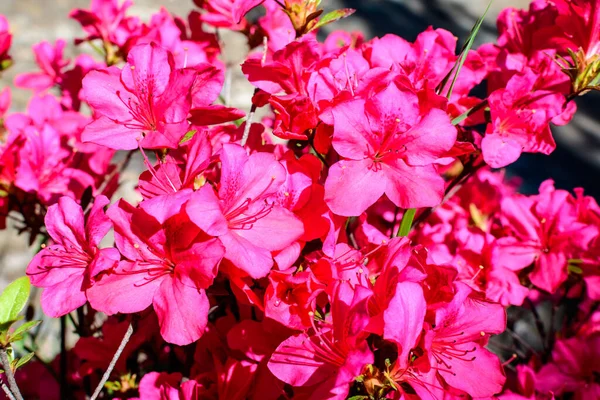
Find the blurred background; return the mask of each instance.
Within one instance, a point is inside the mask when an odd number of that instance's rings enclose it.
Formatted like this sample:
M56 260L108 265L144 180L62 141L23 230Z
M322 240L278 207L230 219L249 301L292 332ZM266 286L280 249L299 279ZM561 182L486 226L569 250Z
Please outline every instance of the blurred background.
M541 181L551 177L555 179L557 187L568 189L580 186L585 188L587 193L600 199L600 136L599 115L600 95L590 94L578 101L579 110L575 119L566 127L554 130L558 148L551 156L524 154L517 163L509 167L509 173L523 178L523 191L527 193L535 192ZM352 16L328 27L332 29L361 30L367 38L393 32L411 41L429 25L450 30L458 37L460 46L469 33L475 21L484 12L488 0L323 0L323 5L328 9L347 7L354 8L358 11ZM12 84L15 74L37 70L31 50L32 45L44 40L51 41L61 38L72 44L73 39L81 35L79 25L66 17L72 8L89 8L89 0L0 0L0 13L8 18L14 38L11 52L15 64L0 77L0 88ZM0 231L0 291L11 280L24 273L24 269L32 256L25 237L19 237L14 230ZM146 20L163 6L173 13L184 16L193 8L192 0L137 0L129 12ZM528 0L495 0L477 39L477 44L496 40L496 18L499 12L506 7L527 8ZM235 106L245 110L249 108L252 89L238 70L234 75L232 98ZM246 52L242 41L234 39L226 48L224 56L232 66L241 63ZM126 182L122 193L130 195L141 168L141 162L134 163L122 179ZM13 100L12 111L21 111L25 109L30 93L13 87ZM77 47L70 45L66 51L66 58L82 52L92 53L91 48L85 46Z

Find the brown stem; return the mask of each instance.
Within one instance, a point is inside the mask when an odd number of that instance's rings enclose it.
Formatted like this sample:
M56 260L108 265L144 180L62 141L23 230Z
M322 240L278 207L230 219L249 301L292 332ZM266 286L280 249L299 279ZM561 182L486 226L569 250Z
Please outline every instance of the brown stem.
M0 385L2 389L6 395L9 399L10 400L16 400L15 396L13 394L3 381L0 378Z
M242 145L240 146L245 146L248 140L252 123L257 107L257 105L253 102L251 106L251 108L246 120L246 123L243 134L240 144ZM258 93L259 89L257 87L254 91L253 97Z
M8 356L5 348L0 348L0 360L9 385L10 389L16 400L24 400L20 392L8 359Z
M108 367L90 399L91 400L96 400L99 395L103 389L105 384L108 380L114 368L120 357L131 337L133 333L133 327L132 323L130 323L124 336Z

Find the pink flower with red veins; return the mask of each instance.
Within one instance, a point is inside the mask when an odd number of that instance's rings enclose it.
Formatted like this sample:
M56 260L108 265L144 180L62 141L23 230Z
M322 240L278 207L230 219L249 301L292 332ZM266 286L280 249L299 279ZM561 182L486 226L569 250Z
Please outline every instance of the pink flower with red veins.
M66 43L64 40L56 40L54 47L48 42L44 41L33 46L34 53L36 62L40 68L42 72L26 73L18 75L15 79L15 84L17 87L31 89L37 92L44 91L51 88L55 85L61 83L63 76L65 67L69 64L69 60L63 59L63 53Z
M286 179L286 170L270 153L255 153L249 156L240 145L224 144L221 153L221 181L217 192L209 185L205 185L192 195L186 209L191 220L206 233L220 238L226 249L225 258L253 278L265 277L273 266L272 252L285 249L301 237L304 231L302 222L290 211L270 199L279 189Z
M489 97L491 120L481 144L482 151L485 162L493 168L500 168L510 164L517 160L522 152L550 154L556 147L549 125L552 119L563 112L564 97L561 93L544 90L534 90L538 76L532 71L528 69L523 73L513 76L508 82L505 88L494 91Z
M179 345L192 343L201 337L207 324L209 303L205 290L211 285L224 252L224 248L218 239L208 237L194 225L182 210L190 195L190 190L184 190L172 195L159 196L143 202L138 209L122 200L108 209L107 214L114 224L116 245L124 258L114 270L110 271L99 280L89 294L89 300L94 308L110 315L117 313L134 313L142 311L152 305L158 317L161 334L166 341Z
M531 197L516 195L502 200L502 211L503 225L508 228L509 236L498 239L493 254L494 264L513 270L517 270L534 264L534 268L529 277L534 285L551 293L555 292L568 276L567 262L570 257L579 251L586 250L590 242L598 233L598 229L594 226L579 222L575 201L567 191L554 189L553 182L549 180L540 185L540 195Z
M431 368L437 370L438 375L450 386L463 391L476 398L492 396L500 392L506 379L498 357L483 347L487 344L490 335L502 333L506 326L506 312L501 305L487 302L471 297L471 288L461 283L455 283L456 292L454 299L445 306L436 311L435 322L431 329L426 331L424 337L425 348L428 352ZM477 374L472 373L477 370Z
M597 379L600 371L600 335L594 334L588 337L577 337L557 340L552 353L552 362L543 366L536 375L535 384L537 391L544 394L550 392L557 396L567 393L574 392L574 399L578 400L595 399L600 398L600 384Z
M190 91L197 72L192 69L175 69L172 54L154 44L135 46L128 55L127 62L122 70L113 67L88 73L83 81L82 96L94 112L95 120L86 127L81 140L102 145L117 150L131 150L141 146L147 148L177 148L180 140L189 129L187 119L191 105Z
M443 109L433 108L428 104L420 104L418 95L410 88L398 82L393 82L367 99L355 99L337 104L332 110L334 122L333 147L343 159L331 167L325 185L325 201L334 213L345 216L358 216L385 194L397 207L408 208L436 206L441 201L444 191L444 182L433 163L454 145L457 133Z
M27 268L27 272L33 285L44 288L41 298L41 303L45 313L50 316L57 317L63 316L85 304L87 300L86 293L93 283L93 278L99 273L116 265L120 258L117 250L113 248L102 249L98 247L100 242L112 227L111 223L104 213L103 209L110 201L104 196L98 196L95 201L89 215L86 219L80 206L72 199L68 197L61 197L57 203L49 207L45 219L45 224L53 243L45 247L33 259Z
M367 334L364 329L368 322L367 302L372 292L365 287L359 286L354 289L347 282L340 282L335 291L335 295L331 302L331 319L318 324L313 321L313 327L310 331L292 336L281 343L272 355L268 365L270 371L279 379L293 386L311 386L312 392L310 399L345 399L348 394L350 384L361 372L364 366L373 362L374 358L366 340Z

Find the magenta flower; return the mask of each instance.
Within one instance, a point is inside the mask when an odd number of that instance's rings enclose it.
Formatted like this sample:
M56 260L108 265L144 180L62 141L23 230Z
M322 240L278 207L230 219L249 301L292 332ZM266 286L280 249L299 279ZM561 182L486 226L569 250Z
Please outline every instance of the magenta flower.
M63 59L63 53L66 43L64 40L57 40L53 47L49 42L44 41L33 46L34 53L36 62L42 71L39 72L19 74L15 79L15 84L17 87L30 89L36 92L41 92L51 88L55 85L61 82L65 67L69 64L69 60Z
M311 386L312 394L309 399L345 399L348 393L349 387L354 378L360 374L364 366L373 362L373 357L366 340L368 333L364 331L369 319L367 303L372 291L360 286L354 289L346 282L339 282L331 306L331 321L314 326L311 331L291 336L280 344L273 354L268 364L269 370L279 379L293 386Z
M129 17L125 15L127 10L134 3L130 0L126 0L119 6L119 0L92 0L91 5L89 10L79 9L72 10L69 17L79 22L88 36L84 39L88 41L99 39L106 43L112 43L122 47L126 43L140 27L140 23L138 17ZM79 39L75 42L82 42L83 40Z
M204 22L212 26L226 28L234 30L243 30L246 26L246 22L243 17L253 8L264 2L266 0L194 0L197 5L205 10L201 17Z
M433 164L455 144L457 131L451 124L449 118L444 111L419 102L417 94L408 87L394 82L367 99L354 99L334 106L332 111L334 120L333 147L344 159L331 166L325 186L325 200L334 213L346 216L358 216L372 205L385 193L393 203L402 208L426 207L436 205L441 201L444 190L444 182Z
M191 192L187 190L168 196L160 196L143 202L140 208L135 208L123 200L109 208L107 214L115 226L115 243L124 258L114 270L110 271L99 280L88 295L93 307L108 314L141 312L152 304L158 317L162 336L168 342L180 345L192 343L201 337L207 324L209 304L205 291L211 284L217 272L217 267L224 253L224 249L219 240L208 237L193 224L181 210Z
M449 386L462 390L474 397L489 397L500 392L506 379L498 358L488 350L483 347L491 334L500 334L506 327L506 314L504 309L500 304L489 303L469 296L472 290L462 283L457 283L455 298L443 308L437 310L434 327L425 333L425 341L429 356L431 365ZM477 370L477 374L472 373Z
M279 188L286 180L286 169L269 153L256 153L248 156L245 149L237 145L225 144L221 151L221 183L217 194L210 185L205 185L192 195L186 210L191 220L203 230L210 235L219 237L226 249L225 258L253 278L265 277L273 265L272 252L284 249L300 238L304 231L302 222L284 207L275 204L269 198L278 192Z
M487 164L494 168L500 168L510 164L517 160L523 152L550 154L556 147L549 125L553 118L563 113L564 96L560 93L547 90L534 90L538 77L531 69L526 71L511 78L504 88L495 91L490 95L489 100L492 123L488 125L487 131L481 143L483 157Z
M8 53L10 49L12 41L12 35L9 31L9 25L7 20L5 16L0 14L0 71L10 63L11 59L10 55Z
M538 198L518 195L506 198L502 202L502 212L504 223L509 229L509 236L498 239L494 255L494 264L514 270L522 269L534 263L535 267L529 276L531 282L539 288L552 293L568 278L567 261L578 250L585 250L590 242L598 233L597 228L578 221L577 210L573 199L567 191L554 189L552 181L548 180L541 185Z
M536 374L535 387L540 393L551 393L556 396L575 391L575 399L594 399L600 397L600 384L597 379L600 369L600 335L596 334L588 337L575 337L567 339L559 339L556 343L552 353L552 361L542 367L540 371Z
M86 219L80 206L72 199L68 197L61 197L58 203L49 207L45 219L46 228L53 241L51 245L45 247L36 255L27 268L27 273L35 286L44 288L41 298L42 307L47 315L54 317L65 315L86 303L87 299L86 293L93 283L93 277L99 273L113 267L119 261L119 255L115 248L99 249L100 242L112 227L111 223L104 213L103 209L110 201L104 196L98 196L95 201L89 215Z
M115 67L91 72L84 78L82 96L88 102L95 114L95 120L86 127L82 135L83 141L96 143L118 150L129 150L137 148L140 144L146 148L176 148L180 140L189 129L187 119L191 104L190 90L195 79L195 71L191 69L183 69L175 70L172 55L155 44L135 46L128 55L127 62L121 71Z

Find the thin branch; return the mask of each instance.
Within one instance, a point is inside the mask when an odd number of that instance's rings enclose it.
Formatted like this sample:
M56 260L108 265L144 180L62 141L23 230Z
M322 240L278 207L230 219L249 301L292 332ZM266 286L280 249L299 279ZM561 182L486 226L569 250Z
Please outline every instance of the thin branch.
M91 400L96 400L99 395L103 389L105 384L108 380L114 368L120 357L131 337L133 333L133 325L130 323L124 336L107 369L98 385L90 399Z
M59 382L61 399L68 399L68 387L67 378L68 362L68 358L66 347L66 316L62 316L60 319L60 362L59 367L60 373L59 378Z
M245 146L248 140L252 123L257 107L257 105L253 102L249 113L246 120L246 126L245 124L243 135L240 144L242 145L240 146ZM259 89L257 88L256 87L253 97L257 94Z
M8 400L16 400L15 396L13 394L3 381L0 378L0 385L8 398L10 399Z
M17 385L13 372L11 368L6 349L0 347L0 360L10 387L10 390L14 396L16 400L23 400L22 396Z

